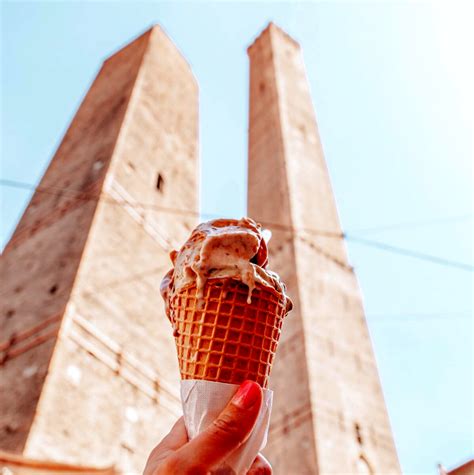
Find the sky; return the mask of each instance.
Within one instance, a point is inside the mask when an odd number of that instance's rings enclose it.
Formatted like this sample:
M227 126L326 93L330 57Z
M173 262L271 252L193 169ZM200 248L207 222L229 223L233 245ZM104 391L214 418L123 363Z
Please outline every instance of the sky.
M201 212L234 217L246 215L246 179L248 88L247 47L271 19L293 36L302 46L319 127L343 229L351 235L473 266L473 213L473 95L472 28L473 8L469 3L299 2L175 2L2 2L1 65L1 179L37 184L103 60L151 25L159 23L187 58L200 84ZM388 411L403 472L407 474L435 474L438 461L451 468L473 455L473 271L389 252L348 239L349 255L361 287ZM31 196L31 190L13 188L0 181L1 203L0 245L5 245Z

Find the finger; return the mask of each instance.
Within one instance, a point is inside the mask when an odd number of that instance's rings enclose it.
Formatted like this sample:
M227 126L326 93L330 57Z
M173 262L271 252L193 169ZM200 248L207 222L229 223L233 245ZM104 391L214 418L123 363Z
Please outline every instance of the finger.
M158 447L160 447L173 450L177 450L181 447L188 442L188 437L185 425L183 415L176 422L169 433L161 442Z
M168 455L178 449L188 442L188 439L183 417L180 417L176 422L169 433L151 452L146 464L144 475L147 475L155 473L156 469Z
M262 454L258 454L252 465L246 475L272 475L273 472L270 464Z
M215 465L224 460L248 438L256 422L262 401L262 390L257 383L250 381L245 381L239 388L236 394L214 422L204 431L175 453L175 463L183 468L182 472L185 473L192 468L193 473L205 473Z

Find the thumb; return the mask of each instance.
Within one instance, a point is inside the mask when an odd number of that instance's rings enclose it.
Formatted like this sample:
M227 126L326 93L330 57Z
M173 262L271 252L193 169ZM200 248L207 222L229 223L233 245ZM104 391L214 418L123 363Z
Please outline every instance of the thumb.
M218 417L208 428L175 453L179 460L175 460L181 468L183 474L191 470L195 473L205 473L215 465L224 460L235 450L246 441L256 422L262 401L262 391L259 385L252 381L245 381L239 388L237 392Z

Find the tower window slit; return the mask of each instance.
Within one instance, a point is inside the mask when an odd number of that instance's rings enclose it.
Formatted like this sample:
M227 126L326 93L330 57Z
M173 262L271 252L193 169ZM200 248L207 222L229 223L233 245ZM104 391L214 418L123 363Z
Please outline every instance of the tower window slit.
M164 184L164 179L160 172L158 174L156 183L156 187L159 191L163 192Z
M362 445L363 445L363 441L361 431L360 425L357 423L356 422L354 426L356 438L359 444Z

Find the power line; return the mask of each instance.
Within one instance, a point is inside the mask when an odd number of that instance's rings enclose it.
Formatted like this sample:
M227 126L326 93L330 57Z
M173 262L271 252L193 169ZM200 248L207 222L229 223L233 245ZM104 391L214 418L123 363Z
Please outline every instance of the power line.
M397 314L371 313L366 314L366 318L371 322L369 323L375 322L379 320L388 320L407 321L431 319L446 319L457 318L472 317L474 312L466 311L449 311L447 312L410 312Z
M165 271L164 271L162 266L158 267L155 267L136 274L132 274L127 277L109 282L100 286L99 291L95 290L85 290L81 293L86 296L92 296L100 294L104 290L115 289L123 285L127 285L134 282L142 282L147 278L153 276L160 277L162 278Z
M366 233L420 227L449 222L456 222L468 220L474 217L474 213L463 214L463 215L440 218L428 220L411 221L387 225L355 229L351 229L348 233ZM0 185L14 188L25 189L58 196L64 192L76 194L77 199L87 201L99 201L99 199L91 196L77 196L84 194L84 190L51 186L36 186L30 183L6 179L0 179ZM221 218L221 214L203 212L162 206L150 203L142 203L138 202L134 204L145 210L153 210L197 217L214 218ZM298 231L312 233L329 237L341 238L345 238L345 233L309 228L298 228ZM291 226L280 223L269 222L265 221L260 224L282 230L296 230ZM111 199L101 196L101 201L117 205L129 204L128 202Z
M427 226L444 223L464 221L473 219L474 214L472 213L455 216L446 217L428 220L423 220L403 222L395 224L355 229L351 229L347 232L364 233L362 234L383 231L395 230L402 229L410 229L418 227L422 227Z
M450 310L441 312L414 312L392 313L356 313L325 315L316 314L311 317L320 320L349 320L355 318L365 318L367 322L371 324L383 321L411 322L425 320L440 320L456 318L464 319L473 317L473 312L468 310L462 311L454 311ZM139 273L133 274L128 277L110 282L105 284L96 290L85 290L83 294L89 296L100 295L103 291L114 290L123 285L141 281L148 277L155 275L159 272L163 272L163 267L155 267Z
M290 226L279 223L264 222L260 222L265 226L282 229L295 234L301 232L305 232L328 237L343 238L371 247L390 252L411 257L430 262L471 272L474 271L474 266L467 264L446 259L403 248L396 247L382 242L369 240L345 233L340 233L310 228L294 228ZM85 195L83 191L57 187L37 187L31 184L14 180L0 179L0 185L16 188L29 189L39 192L60 195L64 192L71 192L80 194L76 198L80 200L91 201L99 201L121 206L130 206L131 204L124 200L122 201L105 197L98 198ZM205 216L208 217L218 217L220 216L207 213L200 213L196 211L165 207L153 204L134 203L136 206L142 209L146 209L184 215L191 215L195 217ZM31 227L37 226L33 225L19 230L22 234Z
M103 196L99 198L84 195L83 190L76 190L69 188L64 188L53 186L36 186L29 183L5 179L0 179L0 185L15 188L33 190L33 191L57 196L61 196L63 192L71 193L75 193L78 200L89 201L99 201L120 206L129 206L132 204L124 200L109 199ZM143 210L160 211L174 214L210 218L221 218L222 214L200 212L196 211L162 206L150 203L135 202L133 204ZM344 234L339 232L309 228L295 228L291 226L280 223L265 221L260 221L260 224L276 229L292 232L306 232L317 235L340 239L344 238Z
M467 271L474 272L474 266L472 265L450 260L411 250L390 245L382 242L369 240L362 238L346 234L346 239L358 243L385 251L418 259L449 267L452 267Z
M29 183L5 179L0 179L0 185L15 188L31 190L42 193L49 194L55 196L61 196L63 192L75 194L74 198L85 201L92 201L97 202L99 201L121 206L131 204L123 200L110 199L103 196L99 197L89 196L85 195L83 190L53 186L36 186ZM154 204L145 204L137 202L136 205L143 209L148 209L173 213L199 217L200 213L196 211L161 206Z
M350 232L371 232L410 227L423 226L436 223L449 222L472 219L473 213L459 216L436 219L435 220L406 222L392 225L351 230ZM48 194L59 195L65 192L79 194L83 194L83 190L78 190L54 186L40 187L29 183L5 179L0 179L0 185L2 185L14 188L26 189ZM195 211L161 206L154 204L137 202L136 205L143 209L154 210L198 217L218 218L222 216L215 213L202 213ZM317 230L313 228L297 228L301 232L308 232L331 237L344 238L344 233L322 230ZM267 225L276 229L293 230L293 227L281 223L267 222L262 222L262 224ZM100 200L118 205L129 204L129 203L117 200L110 200L102 196ZM77 199L88 201L99 201L99 198L88 196L76 196Z

